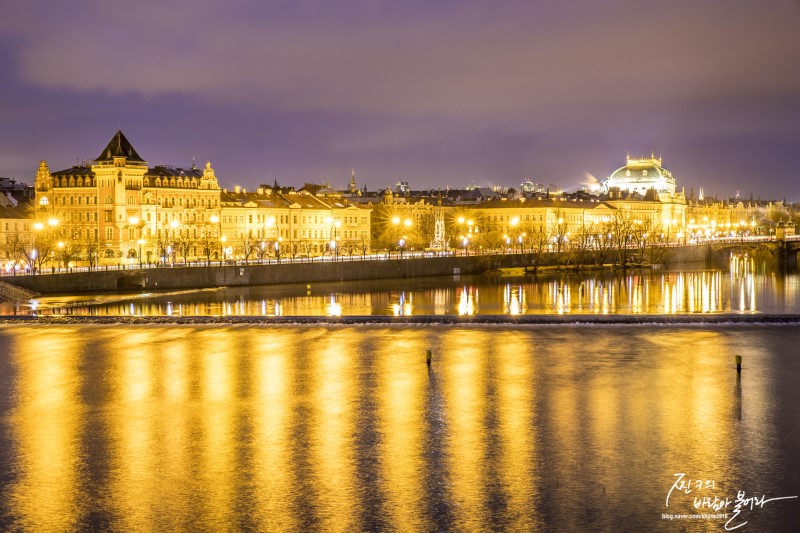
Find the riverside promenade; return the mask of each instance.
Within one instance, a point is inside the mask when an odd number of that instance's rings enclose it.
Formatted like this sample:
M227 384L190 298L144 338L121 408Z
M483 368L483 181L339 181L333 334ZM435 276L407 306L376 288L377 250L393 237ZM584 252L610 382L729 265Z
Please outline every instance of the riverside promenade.
M141 290L153 291L231 286L264 285L370 280L413 277L475 274L502 268L523 268L530 265L532 255L525 253L442 255L435 256L430 254L381 256L324 258L272 261L268 263L248 262L204 265L184 265L180 263L168 266L136 268L100 268L90 271L86 270L0 277L0 281L42 294L96 293ZM667 262L682 263L707 263L710 259L710 249L704 245L669 248ZM539 258L539 266L565 265L568 259L566 254L547 253Z

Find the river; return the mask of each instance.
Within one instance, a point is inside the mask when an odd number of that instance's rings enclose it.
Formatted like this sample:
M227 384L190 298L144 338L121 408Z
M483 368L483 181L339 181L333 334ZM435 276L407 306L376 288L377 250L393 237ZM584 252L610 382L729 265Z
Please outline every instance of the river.
M388 531L722 531L743 524L737 531L795 531L800 514L800 418L795 407L800 403L800 325L647 325L580 325L298 325L237 324L233 315L228 325L205 325L75 324L8 323L0 326L0 530L45 531L103 530ZM405 312L428 314L576 313L797 313L795 278L773 274L700 271L595 275L578 279L557 274L540 277L408 280L378 287L337 284L321 287L256 288L213 291L67 307L74 299L54 296L51 307L78 313L148 312L256 314L278 300L285 316L302 309L323 316L331 311L331 294L342 315ZM743 357L742 373L736 373L735 355Z

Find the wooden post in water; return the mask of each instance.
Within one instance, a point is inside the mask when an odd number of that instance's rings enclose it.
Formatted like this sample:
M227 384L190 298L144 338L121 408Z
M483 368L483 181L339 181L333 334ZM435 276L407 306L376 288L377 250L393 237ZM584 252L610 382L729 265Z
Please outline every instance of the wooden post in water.
M741 373L742 356L738 355L736 355L735 358L737 373Z
M432 355L431 350L427 350L426 355L426 362L427 366L430 366L432 361Z

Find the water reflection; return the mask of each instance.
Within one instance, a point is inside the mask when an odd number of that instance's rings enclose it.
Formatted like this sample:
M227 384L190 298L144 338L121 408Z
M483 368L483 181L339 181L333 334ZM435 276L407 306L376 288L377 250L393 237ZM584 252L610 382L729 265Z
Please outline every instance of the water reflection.
M757 266L754 258L732 257L730 270L675 271L633 270L625 272L545 273L537 276L461 277L457 279L445 277L346 283L293 286L231 288L187 292L165 296L159 294L94 297L49 297L30 302L29 308L12 307L8 304L0 304L0 313L29 312L36 304L38 314L59 314L144 316L317 316L372 315L407 316L415 315L556 314L668 314L737 312L800 313L800 277L795 274L779 274ZM81 302L90 299L91 305Z
M0 348L14 369L0 376L0 434L10 436L0 442L0 529L41 531L96 530L512 530L663 529L664 498L676 471L717 481L720 497L744 490L778 496L799 494L797 442L784 436L798 434L796 377L800 365L790 349L800 341L800 328L513 328L401 327L260 328L95 326L66 328L0 328ZM776 502L748 515L750 531L778 531L796 520L800 504ZM671 512L692 512L691 497L675 497ZM744 355L741 377L733 369L733 354ZM693 527L720 529L720 522L696 521ZM425 350L434 351L433 365L425 367Z
M79 401L80 381L78 373L80 346L78 339L69 335L68 331L55 328L50 335L39 335L18 331L14 350L0 350L11 359L18 374L14 390L17 401L13 414L14 422L9 426L16 449L12 470L19 476L16 483L0 491L4 495L0 501L5 501L16 510L16 525L20 530L37 531L68 531L77 529L80 518L79 500L82 491L81 466L81 425L86 414L84 405ZM1 464L13 459L2 456Z

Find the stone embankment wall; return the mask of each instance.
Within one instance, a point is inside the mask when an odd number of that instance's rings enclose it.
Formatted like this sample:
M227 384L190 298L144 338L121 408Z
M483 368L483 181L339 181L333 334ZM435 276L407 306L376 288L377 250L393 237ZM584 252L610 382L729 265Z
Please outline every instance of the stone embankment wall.
M37 292L21 287L4 282L0 282L0 302L5 301L14 301L27 300L41 295Z
M335 281L350 281L475 273L502 266L524 266L520 256L498 256L510 258L501 262L494 256L472 256L466 257L417 258L382 260L351 260L328 262L283 262L279 264L260 265L256 264L215 266L176 266L172 268L154 268L47 274L31 276L18 276L5 279L14 285L46 294L111 292L121 290L164 290L251 285L265 285L295 283L313 283Z
M330 262L283 262L279 264L257 265L175 266L171 268L150 268L130 270L106 270L6 277L6 281L16 286L43 294L72 293L92 293L139 290L168 290L231 286L371 280L379 279L478 273L497 268L518 268L527 266L531 259L531 255L502 254L496 255L460 256L374 260L345 260ZM708 261L709 254L707 246L669 248L666 261L670 264ZM564 264L569 260L564 252L560 257L556 254L545 254L539 259L540 266Z

